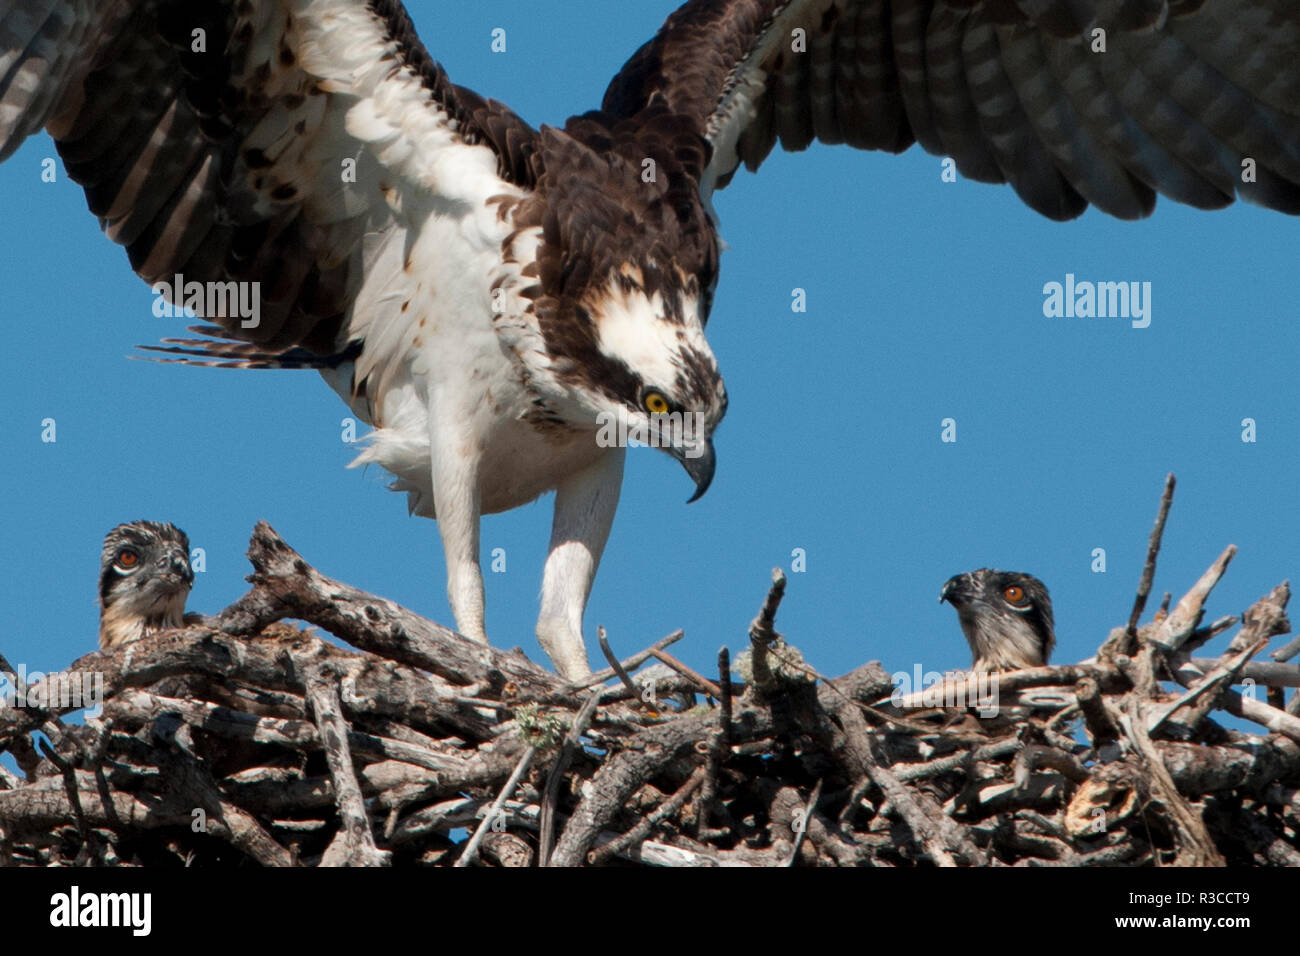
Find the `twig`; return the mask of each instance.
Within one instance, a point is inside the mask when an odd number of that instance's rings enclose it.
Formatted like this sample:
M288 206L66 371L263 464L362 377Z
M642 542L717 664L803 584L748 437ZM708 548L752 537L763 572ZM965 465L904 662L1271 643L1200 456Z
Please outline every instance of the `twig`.
M1162 539L1163 532L1170 508L1176 483L1175 475L1171 472L1167 475L1156 520L1149 539L1147 554L1126 631L1130 642L1136 641L1138 622L1144 609L1151 589Z
M324 667L315 667L308 673L305 684L306 698L313 713L332 781L342 825L319 864L325 867L348 866L386 866L390 864L390 854L379 850L375 843L370 821L356 776L348 743L349 731L343 716L337 686L337 677Z
M733 705L729 649L723 645L718 654L719 684L721 692L718 698L720 710L719 717L719 726L724 747L730 740Z
M1180 709L1187 709L1188 715L1177 722L1189 729L1194 730L1216 702L1219 692L1233 684L1236 676L1246 661L1267 646L1268 638L1262 638L1253 645L1235 652L1229 651L1182 695L1173 700L1158 706L1147 717L1147 731L1152 734L1167 720L1171 719Z
M1234 636L1229 645L1229 651L1236 651L1252 645L1262 639L1266 641L1275 636L1287 633L1290 629L1290 624L1285 611L1292 593L1288 581L1283 581L1268 594L1260 599L1243 614L1243 626L1240 632Z
M601 696L600 691L592 691L588 696L581 710L577 715L563 742L555 764L548 777L542 805L540 850L538 854L539 866L549 867L553 847L554 823L559 792L563 777L573 756L581 748L581 739L590 724Z
M620 854L629 847L644 840L658 825L680 809L705 779L705 769L699 766L674 794L665 800L653 811L645 816L630 830L621 836L603 843L588 854L588 862L594 865L601 865L606 862L613 856Z
M1257 699L1225 689L1221 697L1222 706L1232 715L1253 721L1273 732L1284 734L1300 744L1300 718ZM1204 672L1189 660L1173 671L1176 680L1186 688L1204 677Z
M1238 623L1238 618L1232 615L1220 617L1209 625L1199 627L1184 641L1180 650L1184 653L1189 653Z
M1152 790L1168 812L1177 838L1178 848L1177 866L1223 866L1224 862L1199 815L1193 812L1179 792L1146 731L1136 699L1130 698L1126 711L1117 720L1143 761Z
M79 863L89 862L86 855L93 850L95 838L88 825L80 798L75 768L43 740L38 742L38 748L45 757L51 761L60 772L66 792L73 809L79 836L83 842L78 858Z
M965 751L921 763L914 763L895 765L892 769L900 781L910 781L926 779L970 765L974 762L993 760L1014 754L1020 749L1021 745L1016 739L1010 739L987 744L973 751Z
M202 810L205 831L218 835L265 866L294 866L294 861L290 853L277 843L255 817L224 798L206 766L193 753L188 727L175 715L163 715L153 722L151 737L157 744L155 758L169 789L181 799L183 816L190 817L193 809Z
M700 810L697 816L697 837L709 828L709 817L713 813L719 781L719 774L730 741L732 710L733 705L730 680L729 650L724 646L719 650L718 659L720 695L717 726L710 735L709 739L705 781L701 795Z
M530 767L536 752L536 747L529 747L522 756L511 775L503 787L482 821L468 841L466 847L453 865L457 867L469 867L477 858L480 845L486 835L500 816L503 806L513 793L519 782Z
M1079 680L1075 686L1076 697L1094 748L1100 753L1105 748L1118 740L1119 732L1103 705L1099 685L1092 677L1086 677Z
M722 692L718 685L702 676L673 656L660 649L653 649L652 653L659 660L668 666L689 679L705 692L716 699L721 697Z
M605 628L601 625L597 630L598 640L602 651L614 672L630 693L634 702L639 706L640 702L641 689L636 684L614 654L608 641Z
M621 666L628 672L633 671L653 655L654 650L664 648L682 639L685 631L679 629L671 633L648 648L622 661ZM606 682L617 675L613 668L606 668L591 675L580 682L569 687L571 693L579 693L584 690ZM633 695L639 697L641 691L637 689Z
M756 618L751 623L748 631L752 647L751 667L754 685L761 691L768 692L775 686L775 680L767 657L770 645L781 638L774 628L776 614L785 592L786 578L780 568L774 568L771 576L772 584Z
M845 736L846 749L853 759L857 771L867 774L894 807L938 867L950 867L957 864L947 847L957 848L970 863L984 863L985 856L971 841L956 822L947 817L931 797L923 792L909 790L892 771L881 764L872 750L868 728L858 706L840 701L832 713L840 722Z
M712 714L688 712L662 724L646 728L631 736L622 750L607 758L590 782L559 838L552 860L552 866L575 866L582 862L600 830L624 805L628 797L677 755L680 750L690 747L713 727ZM760 732L771 727L770 716L766 722L755 713L754 728Z
M795 832L793 845L791 853L785 865L787 868L793 867L798 858L803 843L813 814L821 796L823 779L819 778L808 801L799 826Z
M772 584L760 610L759 614L750 625L749 633L752 640L767 645L780 636L774 631L775 618L784 594L786 583L786 578L781 568L774 568L771 575Z
M1179 649L1197 628L1204 613L1204 603L1214 587L1222 577L1228 564L1238 551L1235 545L1229 545L1210 567L1205 571L1192 588L1178 602L1168 616L1157 627L1151 642L1166 652Z

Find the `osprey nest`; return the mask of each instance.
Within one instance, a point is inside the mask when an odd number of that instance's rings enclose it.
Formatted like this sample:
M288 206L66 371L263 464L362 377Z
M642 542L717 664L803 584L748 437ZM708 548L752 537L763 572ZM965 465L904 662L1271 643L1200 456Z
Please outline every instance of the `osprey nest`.
M75 706L52 686L17 686L27 706L0 708L0 748L12 754L24 776L0 768L0 865L552 865L767 866L814 865L1300 865L1300 709L1283 688L1300 686L1300 667L1281 662L1300 651L1300 639L1273 652L1276 663L1251 660L1287 630L1288 584L1282 583L1243 614L1203 624L1204 603L1235 551L1230 546L1181 600L1139 627L1173 490L1170 476L1129 623L1113 631L1091 661L995 675L962 675L904 696L874 661L833 680L818 674L773 628L786 581L777 571L735 673L724 649L716 677L700 676L664 650L680 633L620 662L601 637L611 667L576 687L514 652L485 648L389 602L321 576L263 523L251 538L252 591L213 619L77 660L70 671L103 674L103 714L76 725L60 719ZM1194 657L1195 649L1239 624L1220 657ZM308 621L357 649L345 650L284 620ZM1259 734L1229 729L1214 717L1221 711L1263 727Z

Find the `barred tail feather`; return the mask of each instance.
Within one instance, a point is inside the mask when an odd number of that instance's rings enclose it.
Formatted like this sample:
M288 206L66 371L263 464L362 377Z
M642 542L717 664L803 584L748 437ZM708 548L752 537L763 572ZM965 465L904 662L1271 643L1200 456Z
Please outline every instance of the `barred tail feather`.
M335 369L344 363L354 361L363 349L361 341L353 341L342 351L327 355L320 355L299 346L273 351L263 350L254 344L215 337L225 332L217 326L189 326L190 331L214 338L164 338L161 345L141 345L136 347L147 352L164 354L171 357L132 355L134 359L152 361L164 364L181 364L201 367L263 369Z

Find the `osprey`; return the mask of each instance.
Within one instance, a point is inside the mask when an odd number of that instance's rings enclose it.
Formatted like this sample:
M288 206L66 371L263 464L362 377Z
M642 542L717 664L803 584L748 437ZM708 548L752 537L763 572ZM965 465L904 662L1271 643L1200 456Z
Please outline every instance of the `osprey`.
M972 668L977 671L1020 669L1045 665L1055 644L1054 625L1050 597L1044 583L1030 574L983 568L952 577L943 586L939 600L948 602L956 609L963 632L971 648L973 660Z
M172 524L149 521L137 521L117 526L107 534L102 547L99 583L100 615L99 646L108 649L138 640L160 630L199 621L199 616L185 613L186 600L195 579L189 560L189 542L185 533Z
M396 0L0 0L0 159L44 126L110 238L126 246L133 269L165 295L204 316L203 335L164 346L196 364L317 369L374 433L358 461L382 464L417 513L437 517L447 561L449 597L461 634L485 642L478 518L557 491L536 634L559 671L572 679L588 673L582 615L618 500L625 451L608 433L660 436L703 494L714 472L713 434L726 409L726 393L704 334L718 273L719 243L711 200L743 163L754 170L776 145L801 150L814 140L898 152L918 141L972 179L1009 183L1029 206L1056 220L1078 216L1089 203L1124 219L1150 214L1157 192L1205 209L1242 197L1290 213L1300 213L1300 29L1282 0L894 0L691 0L613 78L600 109L536 130L503 105L453 84L420 43Z

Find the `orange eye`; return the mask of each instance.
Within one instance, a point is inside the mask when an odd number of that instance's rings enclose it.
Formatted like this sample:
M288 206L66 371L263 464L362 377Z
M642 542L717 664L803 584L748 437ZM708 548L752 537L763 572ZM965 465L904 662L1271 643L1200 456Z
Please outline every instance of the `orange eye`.
M644 397L643 404L647 412L651 414L664 414L668 412L670 407L668 400L660 392L654 391L650 391Z
M138 564L139 558L137 553L131 550L124 550L119 553L117 561L118 566L125 569L129 569L133 568Z
M1020 586L1012 585L1004 589L1004 596L1011 604L1020 604L1024 602L1025 598L1025 592Z

